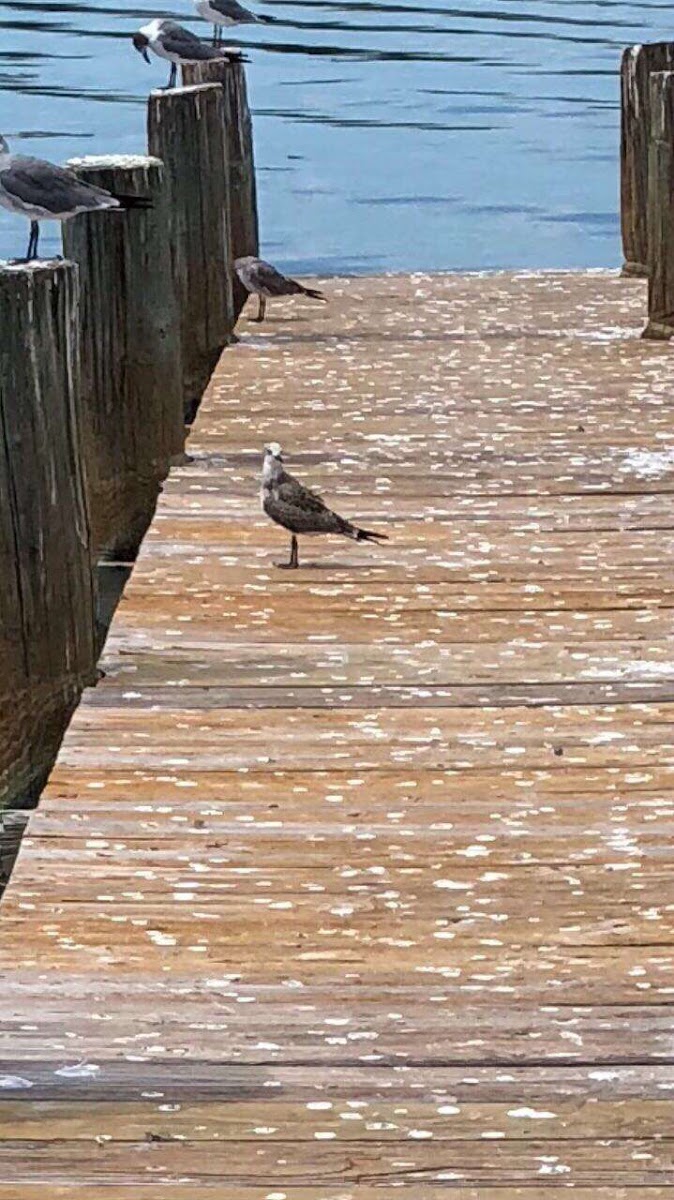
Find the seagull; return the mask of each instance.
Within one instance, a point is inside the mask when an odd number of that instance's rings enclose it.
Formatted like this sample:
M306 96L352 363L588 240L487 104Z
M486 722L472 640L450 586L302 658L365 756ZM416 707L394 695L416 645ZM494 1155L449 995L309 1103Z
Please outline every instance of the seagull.
M213 45L216 46L222 43L222 27L250 23L271 23L274 19L266 15L258 16L244 7L236 0L195 0L195 7L198 14L214 26Z
M289 563L276 564L286 569L297 569L299 565L297 534L337 534L359 541L379 541L388 540L387 535L361 529L338 515L326 506L320 496L300 483L297 479L285 471L281 446L273 441L264 448L261 496L262 509L269 518L291 532L291 551Z
M233 264L236 273L247 292L259 295L259 308L255 321L262 322L265 316L267 297L301 294L317 300L326 301L326 297L317 289L308 288L292 279L284 276L270 264L252 255L236 259Z
M171 62L171 66L167 89L175 87L177 72L177 64L224 58L230 61L241 61L242 55L236 52L219 50L206 44L189 30L172 20L155 19L141 28L132 37L134 47L149 64L148 47L156 55Z
M39 221L44 219L64 221L82 212L110 209L148 208L152 206L148 198L125 195L115 195L104 189L82 181L72 172L48 161L34 157L12 154L5 139L0 135L0 204L11 211L28 217L30 221L30 236L25 259L16 261L31 261L37 258L39 234Z

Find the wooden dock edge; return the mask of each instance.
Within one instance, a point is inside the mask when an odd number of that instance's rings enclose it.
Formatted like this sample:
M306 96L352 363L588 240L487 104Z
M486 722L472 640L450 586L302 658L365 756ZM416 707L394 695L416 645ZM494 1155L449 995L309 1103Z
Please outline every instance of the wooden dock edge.
M148 105L150 156L81 158L69 165L81 178L119 194L147 198L151 208L80 215L64 225L64 261L0 265L0 415L4 435L0 449L0 810L34 804L53 764L62 736L83 689L96 682L96 661L113 609L116 583L98 600L99 564L107 559L112 571L134 560L170 464L184 455L185 418L191 418L231 333L239 308L234 304L232 253L257 248L257 213L251 126L243 65L236 65L214 81L151 95Z

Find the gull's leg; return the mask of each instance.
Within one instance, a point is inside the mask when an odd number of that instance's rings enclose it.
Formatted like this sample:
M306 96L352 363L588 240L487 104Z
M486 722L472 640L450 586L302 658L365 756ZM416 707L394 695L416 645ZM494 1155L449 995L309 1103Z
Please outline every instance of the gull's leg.
M37 221L31 221L30 228L30 234L29 245L27 255L27 262L37 258L37 254L39 237L39 225Z
M20 265L31 261L36 257L39 228L37 221L31 221L29 239L26 255L23 257L18 257L7 261L12 265Z
M258 315L253 319L259 323L263 322L265 318L266 306L266 298L261 293L259 296L259 304Z
M289 562L276 564L278 566L283 569L297 569L299 565L298 554L298 540L295 534L291 534L291 550Z
M169 77L166 90L174 89L176 83L177 73L177 63L172 63L171 65Z

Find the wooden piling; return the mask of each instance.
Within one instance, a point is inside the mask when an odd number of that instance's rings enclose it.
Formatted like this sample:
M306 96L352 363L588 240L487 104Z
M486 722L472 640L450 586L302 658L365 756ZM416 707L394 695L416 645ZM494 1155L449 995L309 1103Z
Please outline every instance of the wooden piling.
M98 212L81 215L64 225L64 254L80 266L83 442L87 473L93 552L126 562L134 558L153 513L160 483L166 476L171 458L182 451L184 441L178 308L172 283L170 247L167 240L168 208L163 163L151 157L114 157L74 159L68 165L85 181L119 194L149 198L152 208L124 213Z
M82 688L95 680L94 599L86 500L80 444L78 394L77 267L71 263L39 262L22 266L0 265L0 624L0 806L33 796L42 784Z
M227 157L224 129L225 116L223 88L217 84L153 92L149 98L148 137L150 151L165 163L169 200L168 237L171 245L173 278L178 302L183 352L183 398L186 415L194 412L230 335L234 322L231 276L227 194L228 184Z
M623 54L621 70L621 224L624 260L623 274L633 276L646 276L648 272L648 149L650 133L650 113L651 97L649 81L651 73L671 70L674 66L674 43L662 42L629 47Z
M650 119L648 195L648 321L643 337L656 340L670 340L674 335L674 71L653 73L650 78Z
M28 821L28 810L5 809L0 811L0 897L8 880L18 852L21 840Z
M182 65L182 77L185 85L218 83L223 87L225 125L228 159L229 181L228 205L231 254L232 261L239 257L259 254L259 232L252 123L248 99L245 69L243 63L230 63L225 59L214 60ZM249 294L235 275L233 281L234 312L237 319Z

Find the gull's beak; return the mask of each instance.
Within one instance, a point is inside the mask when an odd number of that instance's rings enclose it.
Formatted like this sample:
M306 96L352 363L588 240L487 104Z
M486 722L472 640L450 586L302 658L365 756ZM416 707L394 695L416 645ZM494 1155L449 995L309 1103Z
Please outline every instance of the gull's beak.
M134 47L141 55L148 64L151 62L147 48L147 42L139 35L134 35L132 40Z

